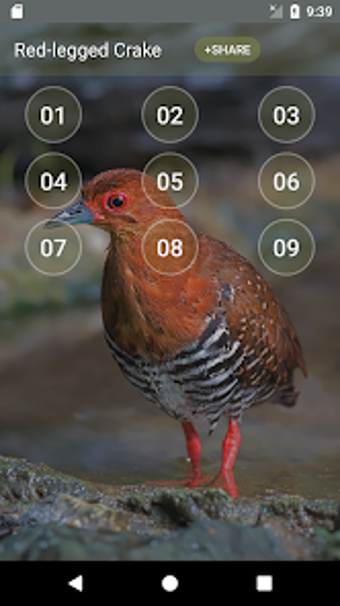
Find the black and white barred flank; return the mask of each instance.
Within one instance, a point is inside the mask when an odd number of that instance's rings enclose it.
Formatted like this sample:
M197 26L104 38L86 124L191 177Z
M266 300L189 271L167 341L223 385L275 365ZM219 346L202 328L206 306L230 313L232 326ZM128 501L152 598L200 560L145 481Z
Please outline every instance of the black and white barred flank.
M247 351L240 340L232 340L224 317L215 317L210 320L207 328L196 342L173 357L156 364L147 357L132 356L121 350L106 332L106 338L113 355L128 380L147 398L154 402L172 417L181 420L191 420L202 417L208 421L213 431L222 414L240 421L245 409L256 403L271 399L279 393L277 385L273 379L269 380L268 373L264 372L263 381L258 381L270 352L268 348L264 348L264 354L259 358L251 355L255 350ZM254 367L254 377L258 379L250 385L242 382L242 374L236 372L243 363L248 370Z

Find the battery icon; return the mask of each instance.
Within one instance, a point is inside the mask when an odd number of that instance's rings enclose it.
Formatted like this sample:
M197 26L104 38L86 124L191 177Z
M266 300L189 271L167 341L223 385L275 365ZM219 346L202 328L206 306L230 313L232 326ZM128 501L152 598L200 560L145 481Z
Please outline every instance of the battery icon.
M290 18L293 19L300 19L300 5L295 3L290 6Z

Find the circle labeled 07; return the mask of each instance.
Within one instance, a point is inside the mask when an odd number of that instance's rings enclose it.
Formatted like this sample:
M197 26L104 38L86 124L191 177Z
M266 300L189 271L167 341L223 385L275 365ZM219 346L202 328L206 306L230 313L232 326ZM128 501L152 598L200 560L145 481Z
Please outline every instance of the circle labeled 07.
M53 209L57 209L62 208L77 198L80 193L82 182L82 176L79 168L76 163L72 159L65 155L57 152L51 152L40 156L31 163L26 172L25 179L25 184L28 195L38 204L44 208Z
M32 267L40 273L53 277L65 274L75 267L81 257L82 251L82 244L81 239L77 231L73 226L66 224L62 224L52 230L46 229L46 221L41 221L34 226L27 235L25 243L25 251L27 259Z
M183 140L191 134L197 125L199 112L196 102L192 96L185 90L181 88L173 86L167 86L154 90L146 99L142 108L142 121L145 128L150 135L157 140L166 143L176 143Z
M272 205L282 209L291 209L299 207L309 199L313 192L315 187L315 177L314 172L310 164L302 157L296 154L286 152L278 154L268 159L263 165L259 172L258 183L259 189L264 198Z
M49 86L41 89L34 93L28 101L25 110L25 118L27 126L34 136L45 142L52 143L59 143L68 139L77 131L81 123L82 117L82 109L79 101L76 96L67 89L57 86Z

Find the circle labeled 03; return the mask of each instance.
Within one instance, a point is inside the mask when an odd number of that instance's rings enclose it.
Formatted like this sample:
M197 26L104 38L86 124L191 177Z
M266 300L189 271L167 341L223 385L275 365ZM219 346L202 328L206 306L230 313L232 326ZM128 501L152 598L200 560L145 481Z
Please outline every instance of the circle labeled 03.
M283 276L291 276L302 272L311 262L315 253L315 243L314 238L310 230L301 222L291 219L283 219L272 222L262 232L258 241L258 252L262 262L269 270L276 274Z
M259 106L258 113L258 118L260 126L267 136L276 141L283 143L290 143L298 141L308 134L314 124L315 118L315 110L314 105L310 98L304 91L292 86L284 86L273 89L262 100Z
M66 224L56 227L52 230L46 229L46 221L41 221L34 226L27 235L25 242L25 253L28 261L34 269L40 273L53 277L65 274L75 267L81 257L82 251L82 242L79 234L73 226Z
M164 143L176 143L183 140L191 134L197 125L199 114L197 103L191 95L185 90L181 88L173 86L166 86L155 90L145 99L142 109L141 115L143 124L147 132L155 139Z
M79 196L82 183L82 176L78 165L69 157L58 152L52 152L41 155L31 163L26 172L25 181L26 190L29 196L39 205L45 208L54 209L62 208L73 201Z
M315 187L315 177L313 169L309 163L302 157L296 154L286 152L270 157L263 165L260 170L258 180L258 186L262 195L271 205L283 209L291 209L299 207L309 199L313 192Z
M189 268L194 262L198 253L198 241L195 232L183 221L171 219L165 219L155 223L148 229L143 238L142 245L142 251L144 259L149 266L159 273L166 275L175 275L181 273Z
M82 120L82 110L80 102L74 94L67 89L57 86L49 86L36 91L30 98L27 103L25 110L25 119L27 126L34 136L43 141L49 143L60 143L70 138L78 129Z
M179 208L190 202L196 193L199 180L197 170L191 161L183 155L175 153L163 153L151 159L145 167L143 172L142 181L142 187L147 197L155 204L164 208L169 208L173 207L173 202ZM156 189L153 181L145 177L150 176L156 183ZM162 196L163 192L169 194Z

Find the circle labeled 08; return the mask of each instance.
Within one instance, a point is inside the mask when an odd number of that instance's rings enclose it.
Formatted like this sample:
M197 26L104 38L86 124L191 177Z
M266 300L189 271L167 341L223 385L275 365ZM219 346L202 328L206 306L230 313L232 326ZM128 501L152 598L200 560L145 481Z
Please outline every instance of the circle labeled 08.
M82 242L79 234L73 226L66 224L56 227L52 230L46 229L46 221L41 221L34 226L27 235L25 243L25 251L27 259L33 268L40 273L50 276L57 276L65 274L75 267L81 257L82 249Z
M38 204L44 208L55 209L62 208L73 201L79 196L82 183L82 176L79 168L72 158L57 152L52 152L41 155L31 163L26 172L25 179L25 184L28 195Z
M195 194L198 188L198 174L196 169L192 162L184 156L176 153L163 153L151 159L145 167L143 172L142 181L142 187L147 197L158 206L165 208L172 208L174 202L178 209L191 201ZM147 178L147 176L151 177L153 181Z
M153 138L164 143L176 143L183 140L191 134L197 125L199 113L197 104L193 97L185 90L181 88L173 86L166 86L153 91L146 99L143 105L141 115L143 124L146 130Z
M258 241L258 252L262 262L269 270L276 274L283 276L291 276L302 272L311 262L315 253L315 243L314 238L310 230L301 222L291 219L283 219L272 222L262 232Z
M25 118L27 126L34 136L45 142L52 143L59 143L68 139L77 131L81 123L82 117L82 109L79 101L75 95L67 89L57 86L49 86L41 89L34 93L28 101L25 110Z
M298 141L308 134L314 123L315 119L315 108L309 96L304 92L296 87L288 86L283 86L272 90L264 97L259 106L258 113L258 118L260 126L267 136L276 141L283 143L290 143Z
M283 209L291 209L299 207L309 199L313 192L315 187L315 177L314 172L310 164L302 157L296 154L286 152L278 154L268 159L263 165L260 170L258 180L258 184L260 192L267 201L274 206Z
M194 231L183 221L171 219L164 219L153 224L144 235L142 243L142 250L144 259L149 266L159 273L166 275L175 275L181 273L189 268L194 262L197 256L198 250L198 241Z

